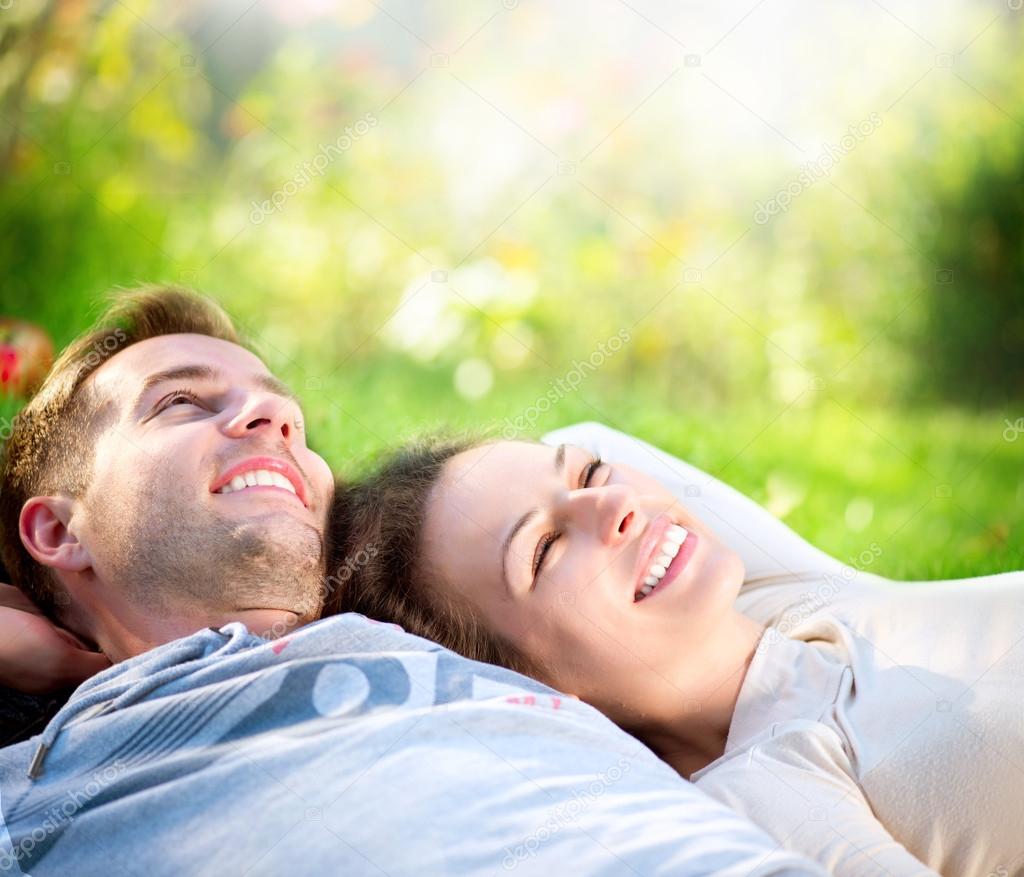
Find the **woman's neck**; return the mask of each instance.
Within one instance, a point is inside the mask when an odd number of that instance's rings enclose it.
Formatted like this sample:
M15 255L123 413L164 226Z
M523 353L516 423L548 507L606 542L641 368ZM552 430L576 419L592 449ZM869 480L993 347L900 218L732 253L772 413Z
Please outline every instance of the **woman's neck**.
M679 693L686 695L671 697L672 706L648 715L639 727L632 729L633 733L686 779L724 754L729 731L742 685L764 630L763 626L735 611L715 637L712 652L703 656L699 666L686 664L688 678L676 686Z

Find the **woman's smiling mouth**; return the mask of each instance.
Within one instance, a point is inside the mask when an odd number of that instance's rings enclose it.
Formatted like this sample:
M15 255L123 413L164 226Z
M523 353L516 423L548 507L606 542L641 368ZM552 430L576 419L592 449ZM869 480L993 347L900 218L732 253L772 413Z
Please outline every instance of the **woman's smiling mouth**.
M666 523L656 520L650 525L656 537L660 532L660 540L645 553L648 559L634 594L634 602L639 602L657 590L661 590L678 576L694 553L698 539L696 534L673 522Z

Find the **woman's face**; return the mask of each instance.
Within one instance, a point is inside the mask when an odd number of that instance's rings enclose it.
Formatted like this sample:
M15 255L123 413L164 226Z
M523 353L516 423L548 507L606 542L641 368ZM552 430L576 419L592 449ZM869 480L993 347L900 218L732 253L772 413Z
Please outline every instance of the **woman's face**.
M578 447L503 441L470 449L450 459L428 502L424 538L424 561L437 586L455 590L477 608L490 628L508 639L541 668L546 682L614 713L643 711L648 698L697 696L702 681L722 675L722 657L715 647L715 634L736 615L733 604L745 574L742 562L655 480L625 465L602 463Z

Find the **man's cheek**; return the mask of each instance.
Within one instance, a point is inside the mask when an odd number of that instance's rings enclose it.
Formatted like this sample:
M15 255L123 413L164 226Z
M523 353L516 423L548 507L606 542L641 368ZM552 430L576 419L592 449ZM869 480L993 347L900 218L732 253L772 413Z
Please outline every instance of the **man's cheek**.
M309 470L313 475L313 480L318 489L318 491L327 504L333 495L334 487L334 477L327 463L318 455L312 453L313 463Z

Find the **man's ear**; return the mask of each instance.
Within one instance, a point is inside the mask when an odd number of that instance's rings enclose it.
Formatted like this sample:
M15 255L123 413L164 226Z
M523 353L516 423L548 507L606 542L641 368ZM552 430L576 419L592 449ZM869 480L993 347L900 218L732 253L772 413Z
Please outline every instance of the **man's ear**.
M90 552L79 540L70 527L74 501L68 497L56 496L39 496L28 499L21 510L19 525L21 540L29 554L42 565L67 572L82 572L91 566L92 560Z

